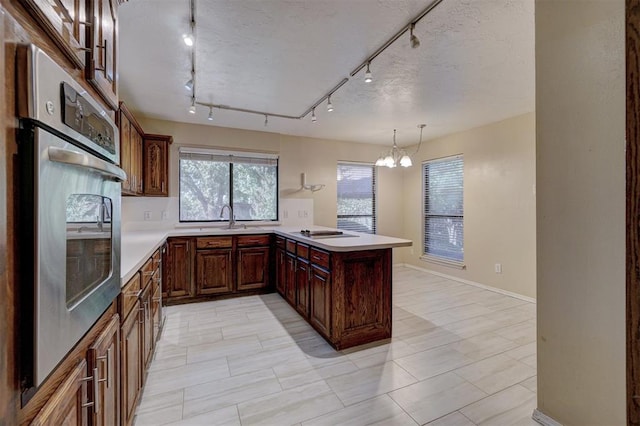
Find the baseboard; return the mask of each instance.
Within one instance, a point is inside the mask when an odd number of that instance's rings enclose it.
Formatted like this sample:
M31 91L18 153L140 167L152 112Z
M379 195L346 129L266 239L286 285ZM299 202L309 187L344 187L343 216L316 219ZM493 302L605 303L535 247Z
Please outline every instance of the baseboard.
M533 412L532 415L532 419L538 423L544 426L562 426L562 424L556 421L552 418L546 415L540 411L536 408Z
M474 281L468 280L450 275L446 274L436 271L405 263L397 263L392 266L403 266L408 268L425 272L445 278L463 283L494 292L512 297L532 303L536 303L536 299L513 292L490 286L485 285Z

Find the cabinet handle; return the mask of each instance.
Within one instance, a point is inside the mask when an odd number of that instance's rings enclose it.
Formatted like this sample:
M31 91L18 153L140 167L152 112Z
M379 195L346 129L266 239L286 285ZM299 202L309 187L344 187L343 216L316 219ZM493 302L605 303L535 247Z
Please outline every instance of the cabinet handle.
M93 391L94 400L85 402L80 406L83 408L89 407L93 407L94 414L98 414L100 412L99 399L98 395L99 391L99 386L98 369L96 366L93 370L93 376L86 377L79 380L84 382L89 381L93 381L93 387L94 393Z
M106 382L106 387L109 388L111 387L111 365L110 367L111 361L111 355L112 347L107 348L107 354L104 356L96 357L97 360L105 361L105 378L97 380L99 381L97 382Z
M144 324L144 318L146 315L144 304L139 307L139 318L138 323L140 324ZM140 314L142 314L142 319L140 319Z
M137 298L141 295L142 291L143 290L140 290L136 292L131 291L123 293L127 296Z
M165 191L165 185L164 180L161 184L161 192L164 193Z

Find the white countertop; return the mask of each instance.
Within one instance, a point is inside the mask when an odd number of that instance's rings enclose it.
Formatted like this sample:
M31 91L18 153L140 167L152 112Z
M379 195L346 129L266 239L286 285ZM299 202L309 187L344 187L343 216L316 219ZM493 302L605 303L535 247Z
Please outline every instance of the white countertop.
M235 229L209 227L197 228L179 228L154 231L140 231L122 232L121 237L121 277L123 286L137 272L152 255L163 244L167 237L180 236L230 235L249 234L272 233L306 243L310 245L330 251L339 252L380 249L411 246L413 241L387 236L366 234L349 231L344 231L345 234L355 235L351 237L343 237L314 239L300 235L300 229L287 227L266 227L260 226ZM307 229L314 230L335 230L327 227L314 226Z

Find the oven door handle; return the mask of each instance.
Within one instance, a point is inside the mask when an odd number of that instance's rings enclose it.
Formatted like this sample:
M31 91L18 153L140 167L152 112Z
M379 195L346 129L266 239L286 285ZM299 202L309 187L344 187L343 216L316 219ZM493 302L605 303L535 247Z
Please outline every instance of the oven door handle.
M57 147L49 147L48 152L49 160L61 163L69 164L92 169L112 178L113 180L121 182L126 180L126 173L120 168L103 160L97 158L91 155L77 152Z

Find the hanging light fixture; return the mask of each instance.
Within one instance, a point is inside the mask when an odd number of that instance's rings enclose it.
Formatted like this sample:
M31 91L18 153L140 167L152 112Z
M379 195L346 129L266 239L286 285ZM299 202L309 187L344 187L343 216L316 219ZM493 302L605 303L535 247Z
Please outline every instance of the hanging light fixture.
M411 23L410 28L410 44L411 48L417 48L420 46L420 42L417 36L414 35L414 33L415 23Z
M196 113L196 110L195 97L192 97L191 100L191 104L189 108L189 113L194 114Z
M372 74L370 71L370 62L367 62L366 72L365 73L365 77L364 81L367 83L369 83L373 81Z
M212 121L213 121L213 107L210 107L209 112L209 114L207 120Z
M327 99L327 111L330 112L334 111L334 108L331 101L331 95L329 95Z
M267 127L268 125L268 115L265 114L264 127Z
M315 108L313 108L312 111L311 120L313 123L317 122L317 118L315 114Z
M193 90L193 79L191 79L187 81L184 86L186 90L190 92L191 91Z
M412 162L411 157L405 150L398 147L396 141L396 129L394 129L393 140L393 145L390 151L383 153L376 161L374 165L380 167L385 166L389 168L394 168L398 166L404 167L408 167L412 166ZM421 148L423 128L427 125L421 124L416 127L420 128L420 138L418 146L416 150L412 155L415 155L419 150Z

